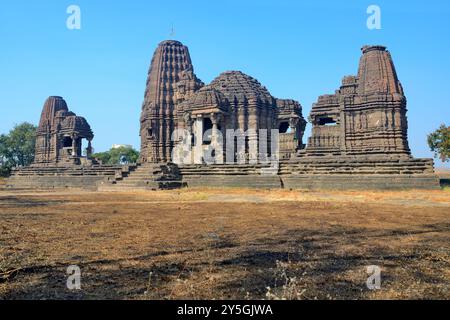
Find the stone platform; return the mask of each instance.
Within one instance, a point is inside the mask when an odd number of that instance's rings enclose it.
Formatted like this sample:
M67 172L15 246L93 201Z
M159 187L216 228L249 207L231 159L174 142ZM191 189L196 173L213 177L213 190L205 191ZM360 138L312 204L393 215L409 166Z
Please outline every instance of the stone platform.
M180 166L180 172L182 177L182 181L189 187L241 187L250 188L273 189L278 189L282 187L282 183L278 174L278 169L272 170L267 166L259 165L254 165L244 164L240 165L236 164L229 165L223 164L225 165L186 165Z
M6 188L13 189L46 189L69 188L79 188L96 190L101 182L112 180L116 177L122 177L127 175L136 166L118 166L97 165L93 166L70 166L66 167L60 166L36 167L27 167L15 169L12 172L6 183Z
M281 162L279 174L282 180L284 188L293 189L336 189L340 190L351 189L357 190L378 189L384 190L413 189L440 189L439 178L434 172L432 159L397 158L365 157L341 157L338 158L334 157L311 157L297 158L287 161Z
M439 179L434 175L344 175L291 175L281 176L284 188L289 189L334 190L399 190L416 189L435 190L440 189Z
M138 165L128 172L122 175L118 174L112 179L105 180L99 183L98 188L99 191L114 191L139 190L149 190L172 189L179 188L183 186L180 173L178 167L172 164L159 164L145 163L147 164Z
M30 167L14 170L7 182L7 188L37 188L42 189L65 188L83 188L104 191L145 190L173 189L183 187L203 187L212 188L216 187L274 189L322 189L355 190L384 189L388 190L399 189L440 189L439 177L434 173L432 160L428 159L359 157L301 157L281 161L278 168L271 168L266 165L235 164L229 165L182 165L178 166L166 163L123 166L55 167Z
M304 157L281 161L278 169L274 172L262 165L189 165L179 166L183 181L189 187L236 187L274 189L282 188L291 189L353 189L357 190L378 189L436 189L440 188L439 179L433 169L433 163L432 159L394 158L390 159L373 157Z
M338 174L371 175L413 175L434 174L433 159L419 159L407 157L390 157L341 156L337 157L329 156L310 156L306 157L297 157L286 161L282 161L280 167L280 175L295 174L319 174L334 175Z

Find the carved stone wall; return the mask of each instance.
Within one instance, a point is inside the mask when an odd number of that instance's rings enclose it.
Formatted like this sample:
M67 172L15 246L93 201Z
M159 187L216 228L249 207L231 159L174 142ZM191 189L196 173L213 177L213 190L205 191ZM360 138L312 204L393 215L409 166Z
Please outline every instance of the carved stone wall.
M154 53L148 75L144 101L140 120L141 126L140 132L141 140L141 162L166 162L170 161L171 151L173 144L171 140L171 135L175 127L174 117L176 106L179 102L183 101L191 94L203 86L203 83L195 76L188 48L177 41L170 40L161 42Z
M304 145L302 140L307 122L305 120L302 115L302 106L297 101L284 99L276 99L276 103L278 112L277 119L277 126L280 136L279 143L280 159L288 159L297 151L304 148Z
M283 147L289 156L297 150L298 146L302 145L302 137L306 123L301 114L301 105L296 101L275 99L257 80L239 71L230 71L222 73L206 87L195 75L189 54L188 48L177 41L163 41L156 50L150 68L141 119L141 162L166 162L171 161L171 155L175 142L182 138L174 135L174 141L170 140L175 129L186 129L193 135L200 135L196 141L198 148L202 148L202 135L205 128L212 129L220 129L224 136L222 147L226 146L226 138L225 134L227 129L240 130L247 133L245 154L238 153L235 157L256 158L257 154L249 154L249 145L254 143L258 146L258 129L268 129L268 148L270 148L270 129L277 129L282 122L287 122L294 134L285 137Z
M33 166L77 165L81 164L83 159L82 152L82 139L88 139L87 156L87 161L92 150L91 142L94 136L90 126L84 118L78 116L74 113L70 112L65 101L62 97L52 96L45 101L36 135L35 157Z
M407 135L406 100L390 54L384 46L364 46L362 50L362 55L359 65L358 75L344 77L341 87L332 95L321 96L313 106L310 116L310 120L313 126L312 135L309 139L307 148L299 155L366 155L383 155L387 157L410 157L410 150L408 146Z

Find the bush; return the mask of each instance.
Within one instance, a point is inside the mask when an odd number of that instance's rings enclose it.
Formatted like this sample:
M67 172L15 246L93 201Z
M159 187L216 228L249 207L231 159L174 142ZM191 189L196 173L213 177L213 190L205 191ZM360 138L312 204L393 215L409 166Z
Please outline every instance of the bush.
M0 135L0 176L8 176L12 168L22 166L28 166L34 161L36 126L26 122L24 123L17 125L7 134Z
M115 165L119 164L136 163L140 155L138 151L132 148L128 147L121 147L117 148L111 148L109 151L93 154L92 157L98 159L104 164Z
M435 153L435 157L437 158L439 157L442 162L450 161L450 125L449 127L444 124L442 124L439 129L429 135L428 136L428 144L431 150Z

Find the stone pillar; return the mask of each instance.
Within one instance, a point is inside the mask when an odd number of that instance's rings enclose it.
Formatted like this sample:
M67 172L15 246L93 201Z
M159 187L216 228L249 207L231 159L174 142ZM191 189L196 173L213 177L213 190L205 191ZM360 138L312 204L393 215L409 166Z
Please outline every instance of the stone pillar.
M245 108L243 105L239 105L238 110L237 129L240 129L240 133L241 135L238 139L237 149L235 151L237 155L237 163L242 164L246 163L247 146L245 137L246 131L246 121ZM244 142L242 147L241 143L241 140Z
M52 158L57 162L59 158L60 154L60 148L62 148L61 143L57 138L58 137L57 134L53 134L51 138L50 137L51 141L50 143L49 154L52 153L53 153L53 157ZM47 162L50 158L51 157L46 157ZM53 145L53 150L52 148Z
M184 122L185 128L188 133L186 137L185 136L186 141L186 145L189 146L188 151L187 149L188 156L187 154L188 159L186 159L189 163L190 164L194 163L194 149L193 140L194 134L193 130L194 125L194 121L188 113L184 118Z
M72 154L70 154L74 157L78 156L77 153L77 145L76 140L77 138L74 134L72 137Z
M211 142L211 146L214 148L216 148L217 144L217 133L218 127L217 122L217 118L216 114L212 113L211 116L212 127Z
M198 115L195 121L195 129L194 127L195 133L194 132L195 137L194 156L194 163L197 164L202 164L203 160L203 117L200 115Z
M272 155L272 139L271 130L274 129L278 129L278 127L274 127L274 123L276 124L275 120L274 122L273 120L274 116L271 110L268 110L266 114L266 125L268 141L267 142L267 149L268 157Z
M87 155L86 153L87 159L90 159L92 154L92 144L90 139L88 140Z
M258 133L257 131L259 127L257 112L257 108L255 104L249 111L248 128L248 134L249 148L248 152L249 156L249 163L252 164L256 164L258 161Z
M223 164L224 156L223 144L223 140L224 132L220 133L218 130L218 123L219 123L221 119L221 115L212 113L211 116L212 125L213 125L212 129L211 144L212 148L214 148L215 152L215 162L219 164ZM218 139L220 135L222 135L222 139Z

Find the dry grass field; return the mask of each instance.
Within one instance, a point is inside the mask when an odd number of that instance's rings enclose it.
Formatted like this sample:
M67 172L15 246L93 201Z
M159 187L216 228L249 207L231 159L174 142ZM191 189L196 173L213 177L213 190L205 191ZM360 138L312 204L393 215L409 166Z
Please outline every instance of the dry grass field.
M109 193L73 191L33 192L0 190L0 299L335 299L450 299L450 191L346 192L223 190L184 189L175 191ZM80 292L66 289L67 268L71 265L78 265L82 271ZM366 286L368 265L376 265L381 267L381 290L370 291Z

